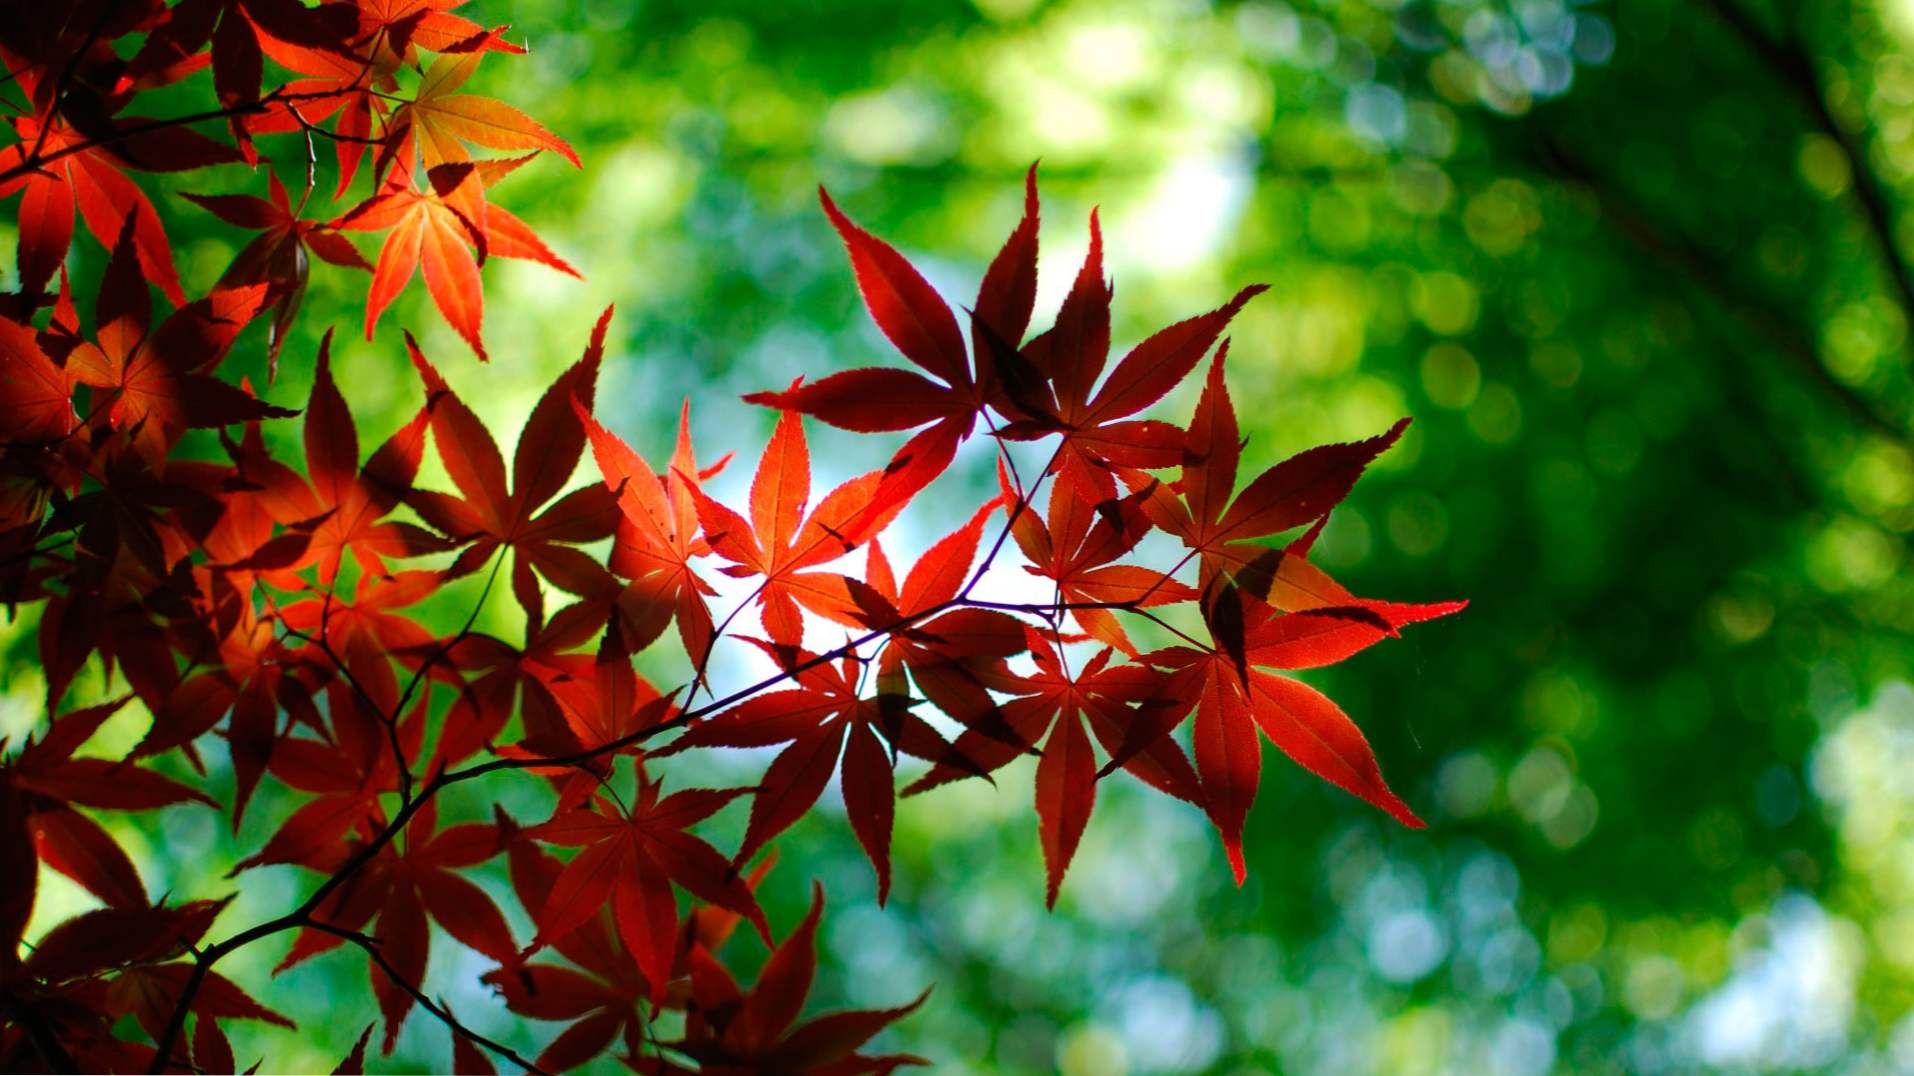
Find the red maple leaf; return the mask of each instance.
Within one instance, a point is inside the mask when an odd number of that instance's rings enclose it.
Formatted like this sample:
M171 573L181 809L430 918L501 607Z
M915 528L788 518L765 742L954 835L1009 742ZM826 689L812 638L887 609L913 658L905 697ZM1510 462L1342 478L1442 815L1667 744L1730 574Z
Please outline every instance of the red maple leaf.
M542 729L528 720L526 741L499 753L513 757L534 760L590 751L600 752L582 763L531 767L559 782L559 809L561 813L583 802L608 778L618 755L638 753L638 748L625 742L633 735L676 717L672 695L664 695L635 671L618 622L613 619L601 640L596 658L585 662L582 655L561 655L549 665L534 667L543 687L555 701L562 725Z
M276 173L269 172L269 201L246 195L184 195L226 223L262 234L247 245L222 274L221 283L228 286L262 283L269 287L262 305L273 310L269 343L269 363L276 372L279 352L304 296L309 276L309 252L335 265L372 271L354 246L322 222L299 219L300 208L294 207Z
M1057 603L1072 605L1071 616L1091 636L1134 657L1137 652L1112 608L1098 608L1104 604L1141 610L1195 599L1197 592L1164 572L1140 566L1111 563L1133 550L1152 527L1139 503L1153 492L1153 486L1131 496L1094 503L1054 485L1047 502L1047 520L1029 509L1016 514L1011 529L1022 552L1032 562L1025 571L1055 581ZM1000 465L999 476L1005 498L1014 501L1010 475Z
M262 501L275 520L287 526L306 526L311 538L298 565L317 564L322 583L335 579L348 552L367 573L385 577L388 557L408 557L445 550L448 544L416 524L386 518L410 489L421 462L432 402L385 441L361 467L357 426L332 374L329 331L321 342L312 390L303 420L307 478L260 451L241 458L241 474L263 488ZM278 580L288 588L301 585L296 578Z
M438 830L436 801L428 801L406 825L403 841L389 843L353 878L353 884L336 890L313 914L318 923L359 932L377 916L371 935L379 952L408 985L422 983L429 955L428 915L458 941L503 964L515 961L516 947L507 921L486 892L455 871L480 865L503 850L502 837L496 825L469 823ZM369 961L369 973L385 1025L383 1051L389 1054L415 999L374 962ZM275 970L280 971L345 943L341 935L309 927L301 931L291 950Z
M187 305L170 247L155 207L126 171L177 172L243 159L239 153L184 126L158 123L144 117L111 115L131 101L130 93L107 99L92 98L96 109L107 114L89 117L85 131L76 127L67 112L54 110L51 94L59 73L37 68L9 50L0 47L0 57L37 110L10 120L18 142L0 149L0 172L19 170L19 174L0 181L0 198L22 193L17 220L20 234L17 256L21 290L28 295L41 295L61 265L70 246L76 209L102 247L113 249L130 222L136 222L131 240L146 279L158 287L175 306ZM77 108L77 100L61 102L61 108Z
M742 790L689 789L661 797L659 786L640 774L639 798L628 810L615 807L599 796L527 831L528 835L545 843L582 848L558 877L534 916L539 928L526 956L570 933L607 905L612 908L619 935L648 983L654 1001L661 1000L669 982L680 919L671 883L677 883L697 898L746 916L769 942L769 931L750 889L721 854L685 829L709 816L740 794Z
M1112 762L1169 795L1200 803L1199 780L1179 746L1167 736L1153 736L1141 750L1128 749L1139 725L1146 724L1160 677L1145 667L1109 664L1113 651L1105 647L1073 673L1048 632L1027 627L1030 652L1037 665L1034 676L998 675L989 686L1020 696L1001 705L1001 719L1016 739L972 729L960 735L953 749L962 764L941 763L905 790L912 795L973 773L991 773L1024 752L1020 744L1042 745L1036 776L1036 805L1048 878L1047 903L1053 907L1065 874L1094 806L1099 765L1092 742L1100 743Z
M74 807L113 810L149 810L187 801L218 806L204 794L136 764L73 755L127 701L124 696L115 702L76 710L54 720L40 739L27 741L13 757L0 762L0 798L11 802L32 841L28 862L35 858L77 882L114 908L146 908L147 894L130 860L109 833ZM16 879L32 877L30 865L23 872L9 875Z
M1246 877L1240 835L1260 779L1260 732L1297 763L1323 779L1383 809L1405 825L1421 829L1423 822L1387 787L1370 746L1358 727L1334 702L1309 685L1257 667L1300 669L1337 662L1413 623L1459 612L1466 602L1406 605L1372 602L1286 614L1232 588L1224 588L1209 602L1208 619L1220 645L1211 651L1183 645L1145 654L1140 661L1170 671L1154 701L1154 719L1140 724L1117 754L1119 758L1147 744L1166 742L1168 729L1194 708L1193 744L1203 803L1220 834L1238 884Z
M464 4L467 0L356 0L360 15L358 39L379 52L381 63L393 66L413 62L417 49L439 52L469 52L478 49L522 53L524 48L502 41L499 30L488 31L481 25L448 12Z
M1000 506L995 500L977 511L968 522L934 544L917 561L901 584L881 546L873 540L866 575L870 587L883 602L875 611L873 627L909 623L888 635L878 657L878 677L890 694L907 695L904 678L907 674L927 700L953 719L1022 750L1030 745L1007 726L989 686L993 678L1004 674L1003 660L1026 649L1024 622L999 610L962 606L931 616L927 614L954 601L970 579L984 525ZM982 772L957 749L938 761L971 773Z
M611 310L599 318L583 357L549 387L533 410L516 448L508 490L505 464L488 429L443 380L407 333L407 348L431 398L431 430L442 461L462 497L425 490L412 490L406 500L432 527L457 542L470 542L450 572L455 576L475 570L503 547L514 553L511 581L513 592L535 626L544 620L539 575L566 592L590 597L615 589L615 580L605 568L575 546L611 536L618 515L612 495L602 484L592 483L572 491L545 507L565 486L582 455L587 435L573 411L573 400L591 401Z
M752 481L749 504L750 522L688 483L704 534L713 551L733 564L719 570L738 578L763 577L754 599L762 608L765 627L774 642L795 646L802 642L803 624L800 607L844 624L862 626L864 604L857 597L858 583L840 574L808 570L850 553L883 528L904 507L900 501L875 514L866 511L885 477L877 470L848 480L825 495L807 517L804 509L810 498L810 459L799 413L787 411L782 415Z
M52 361L40 344L32 327L0 316L0 441L12 444L56 441L67 437L78 423L71 396L73 387L70 374Z
M1300 550L1282 551L1255 541L1320 520L1347 494L1370 461L1394 443L1409 424L1406 418L1382 435L1361 441L1310 448L1264 471L1233 497L1243 445L1223 374L1228 342L1212 362L1206 385L1184 441L1181 479L1173 489L1131 471L1124 474L1127 483L1147 493L1141 504L1153 523L1176 537L1199 556L1200 584L1207 591L1220 576L1282 609L1351 603L1350 594L1306 561Z
M331 224L332 228L360 231L389 231L381 248L367 300L366 336L369 340L379 317L417 271L423 275L430 296L449 324L465 339L482 361L489 358L482 343L483 293L479 278L480 265L489 254L539 261L576 278L576 270L552 253L520 219L485 201L484 189L525 161L519 158L502 161L443 163L427 170L425 188L415 187L409 173L395 169L380 191Z
M798 1022L816 972L816 933L824 902L822 887L814 885L812 905L804 920L771 954L752 989L744 991L718 963L694 949L693 993L683 1037L664 1045L696 1062L693 1068L659 1055L628 1059L637 1072L648 1074L830 1073L845 1076L889 1073L900 1067L930 1064L914 1055L867 1056L858 1052L877 1033L920 1006L928 992L907 1005L890 1009L837 1012Z
M230 125L249 164L257 161L244 120L244 107L260 100L263 75L262 39L275 39L296 48L347 53L346 43L358 19L348 3L324 3L315 9L295 0L183 0L168 10L166 20L148 37L132 64L133 71L170 66L197 54L209 44L215 94L222 105L237 110Z
M628 645L637 650L650 644L674 621L694 668L704 668L716 632L706 599L717 592L691 569L692 559L710 555L710 544L700 535L696 501L692 492L698 482L716 475L730 459L728 455L710 468L699 470L690 439L688 400L681 409L677 440L668 471L657 475L627 443L598 423L581 405L575 410L588 435L597 464L608 488L615 494L622 515L608 567L630 581L618 604Z
M1001 339L1020 340L1029 323L1036 287L1038 208L1034 165L1026 177L1025 214L990 266L981 285L973 317L975 374L956 317L921 274L893 247L851 222L820 186L820 202L846 246L861 295L875 323L901 354L936 379L896 368L862 368L843 372L786 391L748 394L745 400L810 415L836 426L860 432L906 430L930 424L896 452L873 499L873 512L914 495L948 466L959 442L968 437L986 404L1014 414L1012 400L1028 378L1021 368L1004 369Z
M890 852L895 797L893 752L902 751L936 763L951 750L941 734L909 710L913 699L880 688L867 698L859 688L861 665L854 657L813 665L815 655L766 645L774 659L788 659L791 667L813 666L795 673L796 687L759 695L692 727L665 752L653 752L653 757L693 747L758 747L786 745L768 767L755 792L748 826L735 860L743 863L811 809L842 762L841 792L849 820L877 875L879 904L886 902L891 877Z
M397 764L390 745L394 739L410 758L416 757L426 727L423 699L399 723L389 738L382 716L371 707L393 707L399 695L388 674L384 681L363 682L372 696L363 701L344 680L333 680L324 693L330 720L331 739L287 738L276 744L269 771L287 786L315 796L292 813L261 850L235 864L233 875L261 865L291 863L322 871L336 870L354 851L347 839L366 826L383 824L385 813L379 797L398 790ZM371 667L361 662L358 668L369 671Z
M575 168L583 165L570 145L530 117L502 101L457 91L469 80L485 53L471 51L441 53L423 73L412 100L399 105L389 121L376 175L392 164L410 170L415 152L427 170L448 163L470 162L465 142L492 149L550 151L565 157Z
M463 672L479 671L479 676L461 685L432 767L449 766L492 744L516 713L526 732L521 746L532 756L562 755L579 749L571 719L552 691L554 684L564 678L590 681L594 676L592 655L573 652L605 627L608 602L601 599L577 602L558 611L541 626L528 625L523 649L482 633L467 634L447 655L447 661ZM634 688L627 697L641 694Z
M66 367L74 380L98 389L91 410L113 429L128 431L137 447L152 459L159 459L186 429L200 427L217 427L295 413L268 405L209 373L223 358L241 329L257 314L267 291L263 284L216 290L208 297L183 306L149 333L151 301L135 248L136 223L130 216L113 251L99 294L96 341L81 341L66 357Z

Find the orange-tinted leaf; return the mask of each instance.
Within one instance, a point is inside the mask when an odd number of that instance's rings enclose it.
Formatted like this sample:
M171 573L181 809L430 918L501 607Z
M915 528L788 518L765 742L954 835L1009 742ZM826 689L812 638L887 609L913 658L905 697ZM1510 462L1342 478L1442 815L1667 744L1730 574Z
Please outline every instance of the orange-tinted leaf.
M1403 824L1417 829L1425 825L1386 785L1367 740L1345 713L1323 694L1295 680L1257 671L1250 673L1250 711L1257 724L1276 746L1315 775L1385 810Z
M788 548L797 534L809 496L810 461L800 418L795 412L786 412L781 417L753 479L750 492L751 521L764 547L776 549Z

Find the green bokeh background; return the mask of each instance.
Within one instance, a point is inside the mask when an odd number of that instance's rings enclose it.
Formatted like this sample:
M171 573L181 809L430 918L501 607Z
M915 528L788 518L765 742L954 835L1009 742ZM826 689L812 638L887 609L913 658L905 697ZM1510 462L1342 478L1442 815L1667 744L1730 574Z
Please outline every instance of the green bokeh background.
M771 421L737 394L894 357L861 310L841 248L815 204L818 182L961 303L1018 215L1022 169L1040 159L1044 210L1040 324L1063 294L1100 205L1123 345L1259 280L1273 286L1234 325L1230 379L1256 468L1313 443L1367 436L1408 414L1417 422L1331 520L1319 559L1358 593L1402 600L1471 599L1469 610L1314 677L1364 726L1393 784L1432 825L1411 833L1270 754L1248 835L1251 880L1238 890L1197 811L1109 781L1056 911L1046 915L1027 772L939 792L900 808L896 891L884 910L833 795L787 838L764 900L780 928L797 920L814 874L831 895L817 1005L891 1005L935 982L930 1001L883 1040L956 1072L1541 1072L1914 1069L1914 699L1907 539L1914 526L1908 307L1882 243L1914 247L1899 208L1914 191L1914 3L1759 0L1328 2L1141 0L790 3L479 0L471 13L531 45L529 57L486 62L473 88L511 101L572 141L586 168L541 158L492 192L587 275L582 283L526 263L487 266L486 367L437 318L416 283L366 344L357 321L365 278L320 266L273 399L303 402L319 331L339 327L338 371L368 447L417 407L397 328L406 324L508 446L541 388L576 356L599 309L617 303L599 412L655 460L687 395L702 448L752 459ZM232 960L235 977L308 1023L296 1034L236 1027L241 1064L262 1053L269 1069L330 1068L373 1015L362 957L340 952L267 983L277 943ZM223 895L219 873L294 805L258 806L236 842L205 812L182 807L123 827L153 892ZM557 1028L515 1021L476 984L485 962L440 939L427 986L479 1028L536 1050ZM229 236L178 198L162 204L190 287L209 285L232 254ZM310 881L287 867L248 874L227 928L282 909ZM12 731L37 717L29 616L15 627L3 710ZM428 1071L449 1063L444 1029L415 1013L390 1064ZM820 471L842 478L882 451L818 429ZM913 551L958 521L929 502L905 517L893 547ZM36 930L84 904L71 887L48 881ZM969 456L950 497L987 490L988 460ZM531 817L541 797L501 782L484 793ZM731 758L696 773L743 784L761 761ZM508 603L493 602L483 626L514 638Z

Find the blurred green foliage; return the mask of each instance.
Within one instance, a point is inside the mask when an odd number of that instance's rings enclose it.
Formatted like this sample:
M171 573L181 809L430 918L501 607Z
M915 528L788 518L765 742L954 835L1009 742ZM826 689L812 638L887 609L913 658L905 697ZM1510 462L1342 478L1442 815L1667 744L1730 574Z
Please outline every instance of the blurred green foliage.
M487 267L489 367L474 364L414 288L396 310L506 443L608 301L620 307L600 410L644 452L661 459L682 397L704 451L754 453L770 422L737 394L888 358L813 196L818 183L962 299L1017 216L1021 170L1040 159L1045 208L1041 307L1054 308L1084 248L1089 208L1101 205L1123 339L1211 306L1252 280L1274 285L1234 325L1232 382L1256 467L1311 443L1370 435L1405 413L1417 424L1336 514L1319 548L1323 562L1358 592L1408 601L1468 596L1468 613L1366 654L1320 680L1370 734L1392 782L1433 824L1412 834L1271 757L1248 837L1252 878L1237 891L1200 815L1125 786L1107 793L1055 913L1046 914L1026 775L946 789L900 809L897 888L884 911L833 796L787 840L766 896L775 923L795 921L813 872L831 892L823 1001L890 1004L936 982L931 1001L891 1037L954 1072L1650 1071L1914 1066L1914 701L1907 541L1914 519L1904 195L1914 182L1914 4L1731 0L1333 2L1134 0L664 4L637 0L487 0L480 17L513 23L531 56L482 68L476 89L508 99L574 142L586 169L541 159L494 192L588 276L582 284L523 263ZM339 327L339 374L369 439L396 427L418 398L393 329L359 340L361 278L322 269L274 397L302 400L319 331ZM227 885L174 870L181 847L229 858L240 844L175 811L145 832L150 888ZM474 985L483 963L442 947L431 976L465 1019L520 1043L552 1031L515 1025ZM327 1067L361 1026L345 1015L300 1037L246 1030L273 1067ZM188 281L208 285L232 252L177 198L167 203ZM342 999L364 995L362 959L341 954L297 970L284 986ZM442 1068L443 1030L415 1015L397 1061ZM877 451L819 430L820 457L854 470ZM31 654L14 648L9 721L32 703ZM918 508L905 523L917 544L955 524ZM234 967L259 982L270 959Z

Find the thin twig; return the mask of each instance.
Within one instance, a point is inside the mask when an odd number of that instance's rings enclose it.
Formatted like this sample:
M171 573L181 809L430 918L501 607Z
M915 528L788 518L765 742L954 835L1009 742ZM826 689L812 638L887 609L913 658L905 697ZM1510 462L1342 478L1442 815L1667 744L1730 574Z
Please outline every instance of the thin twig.
M316 920L305 924L308 928L339 937L360 947L393 984L409 995L419 1005L449 1027L453 1032L518 1066L528 1073L543 1075L545 1071L510 1048L471 1029L458 1020L448 1009L434 1002L417 986L401 975L384 954L377 940L360 932L338 927Z

